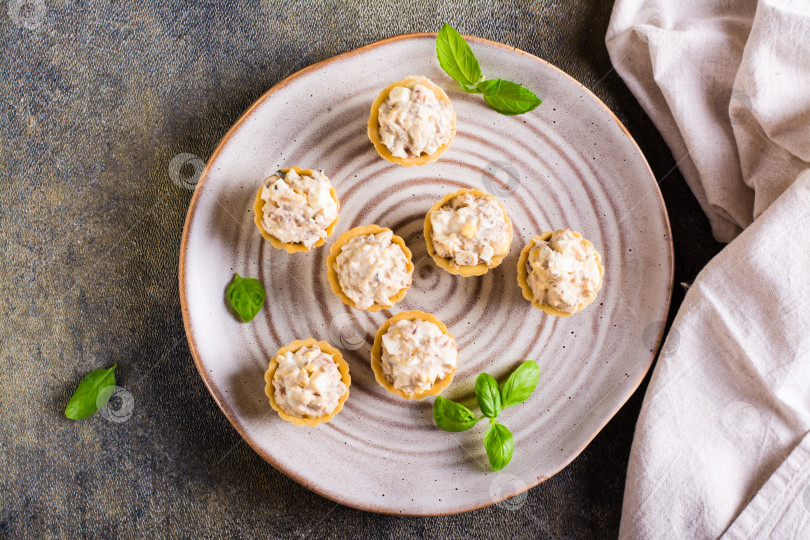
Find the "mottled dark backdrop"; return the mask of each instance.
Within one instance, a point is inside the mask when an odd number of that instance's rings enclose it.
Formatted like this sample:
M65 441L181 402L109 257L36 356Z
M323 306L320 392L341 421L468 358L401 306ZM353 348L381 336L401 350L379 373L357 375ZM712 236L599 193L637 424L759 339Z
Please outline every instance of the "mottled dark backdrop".
M617 535L627 459L645 384L571 466L530 492L522 505L495 506L461 515L423 519L374 515L341 506L307 491L262 461L237 435L206 390L190 358L180 314L177 271L181 231L191 192L170 181L169 162L180 153L190 153L206 160L229 127L251 103L282 78L314 62L391 35L436 30L447 20L461 31L522 48L564 69L603 99L635 136L659 179L672 220L676 254L676 282L690 281L720 246L711 241L708 224L683 181L666 146L610 64L604 42L612 1L482 1L220 2L3 0L0 21L0 242L2 249L0 286L0 537L293 537L370 536L608 538ZM78 423L64 419L63 410L72 391L87 371L119 363L118 382L134 397L132 417L115 423L98 415ZM680 303L684 291L676 284L673 309Z

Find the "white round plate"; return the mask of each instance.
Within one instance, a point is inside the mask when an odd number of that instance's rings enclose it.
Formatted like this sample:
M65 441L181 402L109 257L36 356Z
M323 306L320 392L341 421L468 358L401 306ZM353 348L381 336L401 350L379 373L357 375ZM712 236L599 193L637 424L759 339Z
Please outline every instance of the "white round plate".
M190 205L181 247L180 290L184 321L193 358L206 385L234 427L264 459L305 486L343 504L372 511L416 515L456 513L496 503L544 481L572 461L629 398L650 367L662 335L671 297L673 258L668 218L656 181L634 140L606 106L574 79L537 57L493 42L468 38L485 74L522 83L540 96L544 103L527 115L503 116L487 107L480 95L465 94L439 67L435 54L435 33L394 37L313 65L279 83L254 104L227 134L209 160ZM432 420L432 398L417 403L392 396L376 383L368 359L376 327L396 312L414 309L433 313L446 324L460 346L459 371L444 396L474 405L474 379L483 370L501 380L524 359L535 359L541 367L540 385L528 402L505 410L499 419L516 437L512 463L496 474L489 469L483 445L484 421L465 433L444 433ZM448 151L435 163L407 169L380 159L365 134L370 105L380 89L411 74L427 76L446 90L457 112L457 134ZM421 225L432 202L461 187L483 188L503 202L516 228L510 254L499 267L480 277L456 277L438 268L426 252ZM374 223L395 230L414 252L414 283L404 300L389 310L371 314L350 309L329 290L324 262L332 241L350 227ZM274 352L291 341L310 337L326 340L339 348L350 365L351 392L343 410L329 423L314 428L297 427L280 419L267 403L263 375ZM533 235L567 226L581 233L601 252L606 274L596 303L564 320L548 316L524 300L516 280L516 263L522 247ZM325 170L341 200L340 221L328 243L307 253L287 254L263 240L253 222L252 204L260 183L276 169L295 165ZM250 324L239 322L227 305L224 292L234 273L259 278L268 290L265 307Z

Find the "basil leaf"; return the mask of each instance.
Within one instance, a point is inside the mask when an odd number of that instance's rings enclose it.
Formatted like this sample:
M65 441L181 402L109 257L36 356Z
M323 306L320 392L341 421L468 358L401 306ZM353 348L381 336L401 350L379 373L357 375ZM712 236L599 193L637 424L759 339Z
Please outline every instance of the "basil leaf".
M460 34L450 25L444 23L437 36L436 47L437 58L443 70L461 85L462 89L469 92L471 87L475 87L481 78L480 66L469 46Z
M504 408L521 403L528 399L537 387L539 380L540 370L538 364L532 360L527 360L520 365L508 378L504 384L501 394Z
M244 322L250 322L262 307L264 303L266 295L264 287L257 279L251 278L243 278L237 273L227 289L227 297L231 305Z
M476 94L480 94L483 92L482 91L478 89L477 85L468 85L461 83L459 83L459 85L462 89L468 93Z
M506 115L515 115L524 113L532 110L541 104L542 102L534 93L520 85L509 81L502 81L496 94L489 95L485 94L484 98L487 103L496 111Z
M514 449L514 438L510 431L503 425L496 423L492 423L486 433L484 439L485 448L491 468L496 471L503 469L511 460Z
M475 390L478 403L482 412L486 417L494 418L502 411L501 394L497 382L490 374L482 373L476 378Z
M68 403L65 410L65 416L70 419L79 420L90 416L97 412L99 408L103 407L110 398L113 393L107 392L106 399L99 400L99 396L103 390L116 385L114 371L118 365L116 364L108 369L99 369L91 371L80 383Z
M438 395L434 401L433 416L435 422L441 429L451 432L458 432L465 431L473 427L482 418L476 418L474 414L465 406L442 397Z
M477 87L478 91L486 96L496 95L499 91L502 83L502 79L498 78L499 79L487 80L478 83Z

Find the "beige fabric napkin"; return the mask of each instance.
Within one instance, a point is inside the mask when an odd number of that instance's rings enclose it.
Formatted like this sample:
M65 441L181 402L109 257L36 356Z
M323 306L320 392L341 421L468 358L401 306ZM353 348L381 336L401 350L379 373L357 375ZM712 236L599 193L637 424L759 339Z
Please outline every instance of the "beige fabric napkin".
M757 217L810 165L810 16L810 1L804 0L632 0L616 0L606 40L613 65L655 123L670 146L684 176L711 222L716 239L729 242Z
M637 425L629 464L620 535L624 538L802 538L810 537L810 234L810 0L617 0L606 39L614 66L662 132L690 186L711 221L716 238L732 242L702 271L688 292L660 354Z

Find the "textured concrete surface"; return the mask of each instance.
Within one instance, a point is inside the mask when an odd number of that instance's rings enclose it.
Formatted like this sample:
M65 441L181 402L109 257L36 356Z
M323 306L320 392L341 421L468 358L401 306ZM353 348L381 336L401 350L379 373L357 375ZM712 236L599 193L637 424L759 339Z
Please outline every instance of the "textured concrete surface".
M384 537L609 538L617 535L626 467L634 428L646 383L571 466L510 505L496 506L456 516L423 519L381 516L347 508L312 494L266 464L241 440L207 392L191 361L180 315L177 268L183 219L192 193L169 180L169 162L181 152L207 159L226 130L256 98L284 77L316 61L395 34L437 30L445 20L463 32L506 43L541 56L571 74L602 98L635 136L659 179L671 217L676 254L676 282L690 281L719 247L665 144L610 65L603 40L612 5L609 0L544 1L480 1L224 2L3 0L0 22L0 347L0 537ZM131 418L120 423L97 416L77 423L64 419L63 410L72 391L88 371L118 363L118 383L133 396ZM673 313L684 295L676 284Z

